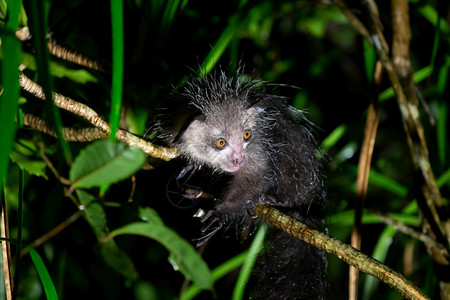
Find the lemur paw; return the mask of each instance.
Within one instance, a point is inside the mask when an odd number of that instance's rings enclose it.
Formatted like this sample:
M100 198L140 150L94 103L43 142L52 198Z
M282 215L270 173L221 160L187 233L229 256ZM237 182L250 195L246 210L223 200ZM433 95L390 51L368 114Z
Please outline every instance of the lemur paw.
M201 237L195 239L192 241L196 242L196 247L199 247L208 241L223 227L223 223L215 210L209 210L211 211L207 211L203 216L202 215L200 221L203 225L203 226L200 231L201 233Z
M185 167L176 175L172 176L169 180L166 185L166 197L171 204L176 207L182 209L188 209L194 207L198 202L203 193L201 189L201 182L193 177L197 171L198 168L194 165L190 164Z
M262 203L266 203L270 205L272 205L276 204L276 198L272 196L266 194L262 194L258 197L257 201L248 201L244 207L245 207L248 215L252 218L257 218L258 216L254 213L253 209L255 205L262 202Z
M260 202L266 203L272 205L276 205L277 203L277 202L276 198L270 195L266 194L261 194L259 198L258 204Z

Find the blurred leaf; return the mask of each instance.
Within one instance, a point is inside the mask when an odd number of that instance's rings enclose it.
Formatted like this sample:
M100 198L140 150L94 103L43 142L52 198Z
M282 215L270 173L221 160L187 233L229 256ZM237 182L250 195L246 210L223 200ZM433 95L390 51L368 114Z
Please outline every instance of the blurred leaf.
M15 28L11 28L12 31L2 31L0 36L1 40L1 49L4 56L9 58L7 59L2 59L1 68L1 87L3 90L0 95L0 132L2 133L1 140L2 145L0 148L0 185L3 186L3 179L5 178L9 161L9 153L12 148L16 127L14 120L17 110L20 91L18 79L19 75L19 60L21 52L21 45L19 40L14 35ZM10 10L10 18L15 19L18 15L17 4L20 8L20 1L12 1L11 7L16 9Z
M48 178L45 172L46 168L46 164L43 161L33 160L30 159L26 156L14 151L13 150L10 154L10 156L11 160L19 165L19 167L31 175L41 176L42 177L48 180Z
M374 250L372 254L372 257L384 263L388 252L392 243L392 239L397 232L393 227L387 226L379 236ZM380 281L372 276L368 276L364 284L363 299L369 298L369 295L373 295L376 287ZM404 215L414 214L417 212L417 201L413 201L401 211ZM420 223L418 217L416 217L416 225L410 224L416 226Z
M17 140L14 145L14 150L23 155L28 156L32 155L37 152L37 148L33 142L23 139L17 139Z
M408 192L408 188L385 176L371 169L369 175L369 181L370 183L389 191L394 194L403 197L407 196Z
M67 68L63 65L52 62L50 64L50 73L54 76L60 78L66 77L67 78L76 83L84 84L89 83L97 83L98 81L99 80L86 70L80 69L76 70Z
M106 215L100 202L97 198L85 191L77 188L77 194L81 204L83 205L83 209L85 213L86 218L88 222L93 229L96 236L100 239L106 236L109 232L107 225Z
M430 65L418 70L414 73L414 83L418 83L427 78L432 74L433 70L433 66ZM378 95L378 99L381 101L387 100L388 99L394 97L394 91L392 87L390 87L382 92Z
M448 140L447 127L448 121L447 116L448 106L447 102L440 103L438 119L436 121L437 129L436 127L437 137L437 142L440 165L445 167L446 163L447 144Z
M353 226L354 222L354 210L347 210L327 217L327 224L335 226ZM403 224L411 226L418 226L420 222L419 218L416 216L417 211L409 211L401 214L389 213L388 216L397 221ZM362 224L384 224L380 219L378 215L373 213L369 213L367 210L364 210L362 220Z
M212 290L213 289L211 272L206 264L200 256L190 244L171 229L165 226L155 211L149 208L144 208L140 210L140 216L145 222L137 222L128 224L112 231L108 237L114 237L120 235L126 234L141 235L156 240L164 246L170 251L170 257L182 273L189 279L204 289Z
M134 299L137 300L157 300L158 298L155 285L147 281L140 281L135 284L134 289Z
M101 253L107 264L117 272L127 278L131 280L135 280L139 277L134 265L131 259L126 253L119 249L117 245L113 239L108 241L101 244Z
M64 156L67 163L71 163L72 157L68 143L62 136L62 120L59 110L54 103L54 101L50 101L53 97L54 86L52 77L49 70L49 66L50 60L47 45L47 24L49 4L48 0L36 0L31 2L30 3L30 31L33 36L32 42L35 49L38 75L38 83L42 86L45 96L46 101L45 102L51 114L52 120L52 125L55 130Z
M20 0L13 0L7 2L7 6L8 20L5 26L6 30L12 33L16 31L18 27L19 23L19 17L20 9L22 5L22 1ZM3 10L4 13L7 10Z
M364 57L365 67L367 82L372 83L373 83L374 79L374 75L376 62L377 58L375 50L366 40L363 40Z
M97 83L99 80L88 71L83 69L72 69L68 68L62 64L52 61L51 61L49 65L50 73L53 77L63 78L65 77L77 83L83 84L90 83ZM24 52L21 58L21 63L31 70L37 71L36 61L34 56Z
M236 269L244 263L248 256L248 250L247 250L233 257L227 261L216 267L212 272L213 282L215 282L231 272ZM203 289L198 286L198 285L194 283L187 289L181 294L180 300L187 300L194 299Z
M168 27L171 23L172 25L175 16L178 11L183 9L186 5L188 1L186 0L168 0L170 1L166 1L166 7L165 7L161 23L162 28Z
M390 227L386 227L384 231L378 236L377 243L375 249L372 254L372 257L382 262L384 262L391 244L392 244L392 237L398 232L394 228ZM363 294L362 299L367 299L371 298L370 295L374 295L375 288L379 285L380 280L372 276L368 276L364 284Z
M444 93L447 86L448 79L448 75L450 64L450 57L446 57L445 59L445 63L441 66L439 70L439 74L437 80L437 92L440 96L441 95Z
M444 184L446 184L450 183L450 169L448 169L435 181L437 181L437 185L440 189Z
M254 43L261 46L266 45L270 36L275 19L273 13L273 2L267 1L253 7L250 11L248 15L248 24L246 29L248 33L252 39Z
M127 125L127 127L131 133L143 136L145 135L147 127L146 128L146 124L148 117L148 113L145 109L138 107L133 107L129 109L127 109L126 119Z
M74 187L81 188L87 188L99 186L105 184L115 183L128 177L139 169L145 162L146 158L144 153L140 150L135 148L129 147L124 144L107 140L100 140L93 143L82 150L74 162L70 171L70 179Z
M58 298L55 287L52 280L42 259L38 253L32 247L28 246L27 247L29 252L31 256L33 262L38 272L40 278L43 285L46 296L48 300L57 300Z
M439 22L437 22L438 18L438 14L437 11L431 6L429 5L425 5L419 8L419 12L434 26ZM440 21L440 31L445 34L449 34L450 32L450 27L446 21L442 19Z
M241 17L239 13L235 13L235 14L231 16L228 26L224 30L216 42L213 46L212 49L202 63L200 67L200 74L208 74L214 67L227 48L230 44L232 40L236 35L238 31L245 23L245 19Z
M242 267L234 289L232 299L236 300L243 299L246 285L250 278L251 272L256 261L257 257L263 246L263 244L267 231L267 224L262 224L258 230L251 244L245 261Z
M343 125L340 125L336 128L322 141L322 145L321 145L324 151L326 151L333 146L342 138L345 133L347 129L346 125L345 124L341 124Z
M119 127L119 121L121 112L122 100L123 84L124 62L124 43L123 8L123 1L118 1L110 0L111 12L112 34L112 51L113 55L112 60L112 81L111 102L109 119L110 125L110 129L109 140L116 140L116 133Z
M103 238L110 232L107 223L107 217L102 205L98 199L85 191L77 188L77 194L84 210L86 218L93 230L95 234L101 243L101 253L107 264L116 271L129 279L136 280L138 276L133 263L126 253L125 253L118 248L114 240L109 240L104 243Z

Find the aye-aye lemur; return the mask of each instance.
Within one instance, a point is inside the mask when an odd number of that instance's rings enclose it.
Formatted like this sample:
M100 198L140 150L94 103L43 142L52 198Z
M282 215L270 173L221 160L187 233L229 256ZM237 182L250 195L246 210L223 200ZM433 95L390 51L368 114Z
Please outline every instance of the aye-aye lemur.
M213 210L206 213L201 220L204 225L199 241L199 245L205 242L220 229L241 231L245 228L254 227L261 222L252 212L252 207L261 200L278 208L287 214L316 229L324 229L324 212L326 204L326 198L320 162L317 156L319 150L318 145L309 128L308 123L300 111L286 104L284 97L263 94L261 81L241 80L238 76L228 77L222 72L190 81L173 96L186 108L191 111L190 117L183 119L177 129L164 127L168 142L179 150L182 155L195 167L208 167L217 172L224 172L230 174L230 179ZM251 279L257 283L251 295L257 299L325 299L327 294L326 257L325 253L302 241L275 228L270 228L264 249L258 258Z

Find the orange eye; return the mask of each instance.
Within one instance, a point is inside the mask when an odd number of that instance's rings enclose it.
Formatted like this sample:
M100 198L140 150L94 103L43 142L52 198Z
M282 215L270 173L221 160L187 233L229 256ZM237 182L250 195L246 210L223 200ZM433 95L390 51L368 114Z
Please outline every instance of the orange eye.
M226 140L222 138L221 138L217 140L216 141L216 146L219 148L223 148L226 144Z
M251 132L250 130L246 130L243 135L244 140L248 140L251 136Z

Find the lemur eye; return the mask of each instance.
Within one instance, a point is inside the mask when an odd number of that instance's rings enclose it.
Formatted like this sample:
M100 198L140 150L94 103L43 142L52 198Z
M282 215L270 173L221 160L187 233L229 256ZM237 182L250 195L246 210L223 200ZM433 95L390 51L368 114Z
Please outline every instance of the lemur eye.
M248 140L251 136L251 132L250 130L246 130L243 135L244 140Z
M223 148L226 144L226 140L223 138L219 138L221 139L216 140L216 146L219 148Z

